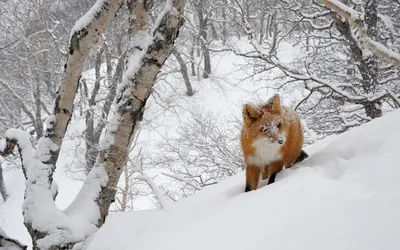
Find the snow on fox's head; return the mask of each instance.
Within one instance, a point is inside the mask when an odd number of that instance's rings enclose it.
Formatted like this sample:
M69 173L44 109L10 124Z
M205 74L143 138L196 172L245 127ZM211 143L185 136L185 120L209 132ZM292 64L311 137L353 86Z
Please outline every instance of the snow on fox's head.
M255 106L249 104L245 104L243 111L244 125L244 129L248 135L254 139L254 141L259 140L267 141L273 144L283 145L286 139L284 133L285 130L288 125L282 115L282 109L279 95L274 95L266 104Z

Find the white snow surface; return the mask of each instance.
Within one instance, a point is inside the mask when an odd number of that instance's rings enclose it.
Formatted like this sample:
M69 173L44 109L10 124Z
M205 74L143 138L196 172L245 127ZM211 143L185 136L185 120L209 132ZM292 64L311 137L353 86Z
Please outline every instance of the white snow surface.
M341 135L329 137L305 149L311 155L308 159L290 169L285 170L279 174L274 184L262 187L255 191L244 193L244 173L238 174L202 191L163 210L112 213L107 219L106 223L96 234L88 249L92 250L131 249L153 250L206 249L228 249L232 250L253 249L285 250L296 249L352 250L356 249L371 250L385 249L389 250L400 249L400 241L398 235L400 228L400 183L398 179L400 172L398 151L400 112L394 111Z

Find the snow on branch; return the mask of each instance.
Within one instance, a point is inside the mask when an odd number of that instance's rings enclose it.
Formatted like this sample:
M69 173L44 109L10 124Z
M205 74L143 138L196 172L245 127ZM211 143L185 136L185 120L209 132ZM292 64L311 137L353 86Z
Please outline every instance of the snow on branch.
M30 134L27 132L22 130L16 129L8 129L5 135L6 138L0 140L0 154L4 157L8 155L13 153L15 146L18 146L20 151L21 157L26 156L24 157L29 158L31 157L33 148L30 139Z
M169 201L166 199L164 194L162 190L160 189L152 178L146 175L142 174L134 178L141 180L145 182L149 185L153 192L157 200L162 208L167 208L169 205Z
M18 250L19 249L27 249L27 246L24 245L17 240L12 238L8 237L4 231L0 228L0 249Z
M359 31L360 36L362 45L383 60L399 68L400 68L400 54L388 48L382 44L372 39L368 36L362 14L358 12L337 0L321 0L322 3L328 8L334 11L344 18L348 20L351 26Z

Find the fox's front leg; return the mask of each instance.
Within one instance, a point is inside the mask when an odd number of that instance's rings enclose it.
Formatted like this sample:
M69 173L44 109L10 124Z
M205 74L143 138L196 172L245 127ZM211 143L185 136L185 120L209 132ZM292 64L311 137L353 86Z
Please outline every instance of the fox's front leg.
M264 180L268 179L268 181L267 185L271 184L275 182L276 174L282 170L284 165L283 161L278 161L270 164L265 167L262 174L262 179Z
M261 170L259 167L251 165L247 165L246 168L246 181L245 192L256 190L258 185Z

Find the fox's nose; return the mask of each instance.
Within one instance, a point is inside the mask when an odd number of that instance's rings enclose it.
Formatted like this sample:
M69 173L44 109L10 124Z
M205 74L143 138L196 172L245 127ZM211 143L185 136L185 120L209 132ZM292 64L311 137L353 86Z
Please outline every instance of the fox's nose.
M278 142L280 144L284 144L285 140L281 139L279 139Z

